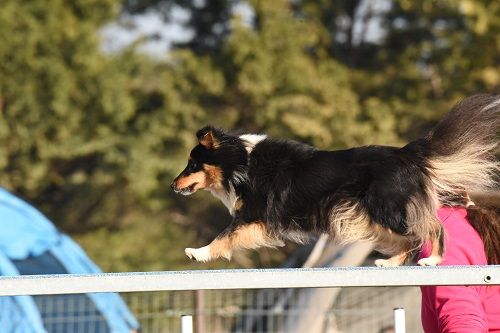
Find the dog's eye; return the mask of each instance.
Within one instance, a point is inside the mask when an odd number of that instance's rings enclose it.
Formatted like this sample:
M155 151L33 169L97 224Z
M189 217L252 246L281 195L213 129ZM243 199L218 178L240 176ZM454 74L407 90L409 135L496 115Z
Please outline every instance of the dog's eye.
M198 168L198 164L196 162L192 161L191 160L190 167L193 171L194 170Z

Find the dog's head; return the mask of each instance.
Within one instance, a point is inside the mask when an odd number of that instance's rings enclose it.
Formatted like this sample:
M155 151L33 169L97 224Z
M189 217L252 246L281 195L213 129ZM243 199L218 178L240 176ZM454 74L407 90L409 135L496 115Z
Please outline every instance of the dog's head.
M244 145L241 139L236 136L229 135L220 130L210 126L206 126L197 132L198 143L191 151L186 168L175 178L170 187L177 193L184 195L190 195L201 189L211 189L216 190L227 189L229 182L234 175L236 171L247 165L247 153Z

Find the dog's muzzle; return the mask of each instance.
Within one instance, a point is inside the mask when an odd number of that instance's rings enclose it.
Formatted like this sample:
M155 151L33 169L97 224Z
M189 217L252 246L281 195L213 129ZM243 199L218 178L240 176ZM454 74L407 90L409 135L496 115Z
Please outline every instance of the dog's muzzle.
M195 182L187 187L183 188L182 189L177 187L177 182L175 181L173 182L172 182L170 186L174 191L176 193L187 196L192 194L195 192L194 188L198 183Z

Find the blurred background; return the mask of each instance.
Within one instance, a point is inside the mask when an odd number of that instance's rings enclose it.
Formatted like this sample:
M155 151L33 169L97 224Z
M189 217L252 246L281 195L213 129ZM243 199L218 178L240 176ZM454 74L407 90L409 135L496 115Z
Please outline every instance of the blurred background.
M303 141L323 149L336 149L366 144L401 145L426 133L452 105L465 96L480 92L500 92L500 2L493 0L276 0L272 1L186 0L3 0L0 15L0 186L35 205L62 231L72 236L104 271L142 271L215 268L279 267L299 248L290 243L283 251L266 249L239 254L231 262L219 261L208 264L193 263L184 256L184 248L207 245L230 221L226 208L207 193L199 193L189 198L174 195L168 185L184 166L191 148L195 143L195 131L206 124ZM154 301L166 308L175 308L168 300ZM366 299L367 291L360 293Z
M186 198L174 195L168 185L184 166L198 128L208 123L221 127L301 140L327 150L372 143L398 145L424 134L459 99L476 92L500 92L500 2L492 0L325 0L255 1L201 0L4 0L0 16L0 185L33 204L49 217L59 229L73 236L105 271L165 270L210 267L273 267L285 259L293 245L283 251L265 250L239 255L230 263L220 261L206 266L186 260L183 249L207 244L230 220L226 208L205 192Z

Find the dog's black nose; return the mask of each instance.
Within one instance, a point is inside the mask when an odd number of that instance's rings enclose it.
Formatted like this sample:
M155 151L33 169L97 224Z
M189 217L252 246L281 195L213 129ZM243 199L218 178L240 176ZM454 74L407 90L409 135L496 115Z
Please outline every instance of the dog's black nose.
M170 184L171 189L175 190L175 184L176 186L175 181Z

